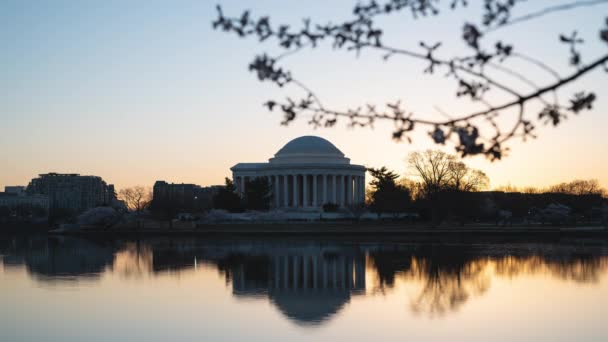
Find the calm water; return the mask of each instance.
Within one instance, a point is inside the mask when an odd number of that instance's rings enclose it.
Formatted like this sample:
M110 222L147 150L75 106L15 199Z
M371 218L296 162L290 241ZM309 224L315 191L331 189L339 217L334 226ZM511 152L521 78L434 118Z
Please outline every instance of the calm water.
M608 243L600 241L564 241L557 243L507 243L453 242L435 243L350 241L214 240L195 239L89 240L72 238L22 237L0 237L0 341L164 341L249 340L264 341L335 340L358 341L414 340L531 341L608 341Z

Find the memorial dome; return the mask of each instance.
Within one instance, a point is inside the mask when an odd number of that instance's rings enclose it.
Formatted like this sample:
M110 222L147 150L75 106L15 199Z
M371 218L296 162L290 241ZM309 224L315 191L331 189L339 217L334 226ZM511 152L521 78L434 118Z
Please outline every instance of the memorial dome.
M302 162L311 163L336 163L340 164L349 163L349 159L345 157L341 151L329 141L320 137L314 136L303 136L292 140L285 145L270 160L271 163L298 163Z

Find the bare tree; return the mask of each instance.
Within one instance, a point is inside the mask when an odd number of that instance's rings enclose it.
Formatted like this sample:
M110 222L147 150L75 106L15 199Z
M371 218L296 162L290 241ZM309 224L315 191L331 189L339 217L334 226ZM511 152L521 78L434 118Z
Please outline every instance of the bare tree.
M427 195L435 193L447 187L452 177L450 166L457 161L454 156L441 151L433 150L427 150L423 152L413 152L408 155L408 163L409 167L420 180L422 185L422 192Z
M482 171L470 168L455 156L441 151L433 150L429 150L422 152L413 152L409 154L408 161L409 167L421 181L421 186L423 194L429 195L442 190L473 191L478 191L486 189L489 184L489 178Z
M460 161L454 162L449 166L450 178L450 186L456 190L465 191L478 191L486 189L489 185L489 179L483 171L470 168Z
M132 187L126 188L119 190L118 194L118 198L123 201L124 201L128 209L137 213L140 213L144 210L150 205L152 198L152 194L151 189L143 186L136 186Z
M566 183L562 183L549 187L548 192L563 193L571 194L576 195L604 195L604 189L600 186L598 181L594 179L591 180L576 180Z
M212 27L244 37L255 36L260 42L273 41L283 52L275 57L265 54L257 55L249 66L249 70L255 73L260 81L271 81L280 87L294 86L302 91L302 97L289 97L284 101L270 100L264 103L270 111L279 110L284 116L282 123L286 125L301 116L311 116L309 123L316 127L333 127L340 118L346 119L350 127L373 127L376 121L383 120L394 122L395 129L392 135L394 139L411 141L411 133L418 128L425 128L434 142L438 144L453 143L460 156L482 154L493 160L500 159L508 149L506 145L513 138L527 139L533 137L536 123L558 125L570 115L591 109L596 97L594 92L580 90L563 102L556 91L593 71L607 68L608 52L584 62L580 50L582 44L589 41L603 45L608 42L608 23L598 22L598 35L584 41L576 32L560 33L561 27L555 29L556 44L563 44L567 49L567 56L572 69L563 75L542 61L544 57L533 57L517 49L512 43L495 38L495 32L558 12L571 11L587 6L607 5L608 0L565 1L519 16L512 15L513 8L526 5L524 0L489 0L472 2L465 0L371 0L358 2L354 7L351 19L335 24L318 24L307 18L299 28L288 25L272 25L269 17L253 18L248 10L235 17L226 16L219 5L217 18ZM358 54L367 50L381 52L384 61L398 56L426 61L425 74L441 73L455 82L457 96L482 105L481 109L466 113L442 113L442 119L429 119L404 106L400 100L380 106L368 103L344 109L326 107L320 97L290 72L277 64L283 60L306 49L315 49L328 40L334 49L344 49ZM482 18L466 18L461 30L461 39L470 52L463 56L451 56L441 52L441 42L417 42L417 48L409 49L385 44L383 29L377 25L377 19L405 11L411 12L414 18L439 15L444 9L465 11L469 3L482 6ZM542 85L508 63L512 60L525 62L550 76L553 80ZM496 118L514 112L517 118L512 126L505 127ZM496 102L495 93L507 98L502 102ZM533 108L539 105L543 108L539 111Z

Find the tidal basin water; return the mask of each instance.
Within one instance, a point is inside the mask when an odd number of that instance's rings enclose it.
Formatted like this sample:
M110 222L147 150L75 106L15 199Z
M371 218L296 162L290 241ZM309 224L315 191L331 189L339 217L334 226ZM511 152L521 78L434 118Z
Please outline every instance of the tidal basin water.
M38 236L0 236L0 341L320 341L387 341L400 340L431 341L608 341L608 242L593 240L577 240L546 242L508 242L452 241L434 242L310 239L227 239L153 238L140 240L90 239Z

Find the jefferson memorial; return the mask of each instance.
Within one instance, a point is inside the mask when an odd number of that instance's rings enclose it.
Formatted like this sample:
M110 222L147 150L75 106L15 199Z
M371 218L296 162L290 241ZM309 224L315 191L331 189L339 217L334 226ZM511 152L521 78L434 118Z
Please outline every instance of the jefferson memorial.
M232 167L233 179L238 192L244 194L248 181L260 177L266 177L272 187L272 204L274 208L290 208L302 210L308 209L317 210L327 203L333 203L343 207L355 204L365 203L365 176L366 168L361 165L351 164L349 159L337 148L331 142L316 136L302 136L289 142L265 163L239 163Z

